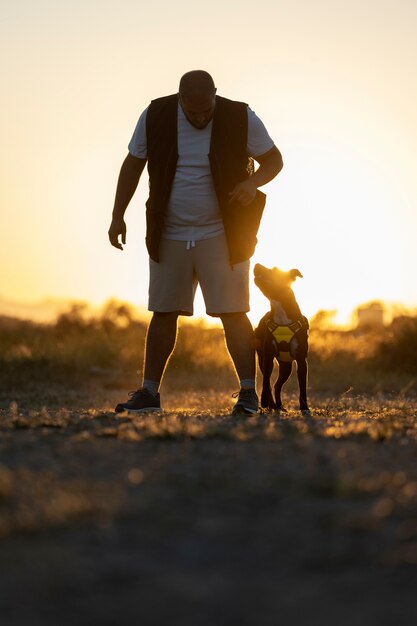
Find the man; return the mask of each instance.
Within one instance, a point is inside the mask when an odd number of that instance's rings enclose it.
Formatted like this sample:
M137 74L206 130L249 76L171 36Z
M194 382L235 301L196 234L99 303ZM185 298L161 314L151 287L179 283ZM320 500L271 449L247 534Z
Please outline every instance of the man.
M144 167L148 164L150 192L146 207L146 243L150 259L149 310L154 312L147 332L143 381L141 387L127 401L116 406L116 412L161 411L159 387L166 365L175 345L178 315L192 315L195 289L200 283L208 314L220 318L224 327L226 343L240 381L240 392L232 412L252 414L258 412L258 399L255 388L256 367L252 325L245 314L249 309L249 265L256 243L256 236L266 197L257 188L273 179L282 168L282 158L262 123L246 104L217 96L213 78L205 70L187 72L181 79L178 94L153 100L140 117L129 146L129 152L121 168L109 234L111 245L122 250L126 240L126 227L123 216L136 189ZM252 156L260 165L254 173Z

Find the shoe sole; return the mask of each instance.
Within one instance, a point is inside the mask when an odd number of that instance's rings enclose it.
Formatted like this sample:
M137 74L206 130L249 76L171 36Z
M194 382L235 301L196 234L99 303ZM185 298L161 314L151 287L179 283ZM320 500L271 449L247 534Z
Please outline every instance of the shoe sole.
M238 407L237 409L233 409L232 414L233 415L239 415L252 414L256 414L258 413L258 409L254 410L255 409L249 409Z
M125 410L129 413L148 413L146 412L163 413L163 409L159 407L145 407L147 408L137 409L127 409Z

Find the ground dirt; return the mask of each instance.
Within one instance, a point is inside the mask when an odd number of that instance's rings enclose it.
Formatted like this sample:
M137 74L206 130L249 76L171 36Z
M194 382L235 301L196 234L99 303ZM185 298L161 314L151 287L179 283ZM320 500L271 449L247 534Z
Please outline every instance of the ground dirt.
M46 387L0 396L0 626L149 625L199 626L262 625L412 626L417 623L417 413L414 399L403 396L312 396L312 416L303 418L296 409L296 396L289 397L287 414L264 414L248 418L230 416L232 390L220 394L212 390L191 391L165 388L165 413L161 416L117 417L111 408L126 397L127 390L96 389L69 393L64 387L50 390Z

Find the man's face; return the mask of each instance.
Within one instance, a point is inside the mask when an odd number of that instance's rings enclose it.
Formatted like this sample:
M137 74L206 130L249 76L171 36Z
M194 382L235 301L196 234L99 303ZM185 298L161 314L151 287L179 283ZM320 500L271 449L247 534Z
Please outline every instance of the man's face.
M190 95L179 95L179 99L181 106L188 121L197 129L204 129L213 117L215 108L215 92L208 94L202 94L202 93Z

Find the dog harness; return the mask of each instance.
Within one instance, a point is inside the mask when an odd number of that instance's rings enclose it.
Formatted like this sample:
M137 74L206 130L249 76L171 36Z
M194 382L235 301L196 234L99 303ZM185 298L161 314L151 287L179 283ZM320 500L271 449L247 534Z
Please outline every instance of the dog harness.
M294 358L291 353L290 348L290 343L292 339L304 326L302 321L298 320L288 325L278 325L273 320L269 319L267 323L267 327L276 342L278 352L277 357L278 360L286 362L292 362Z

